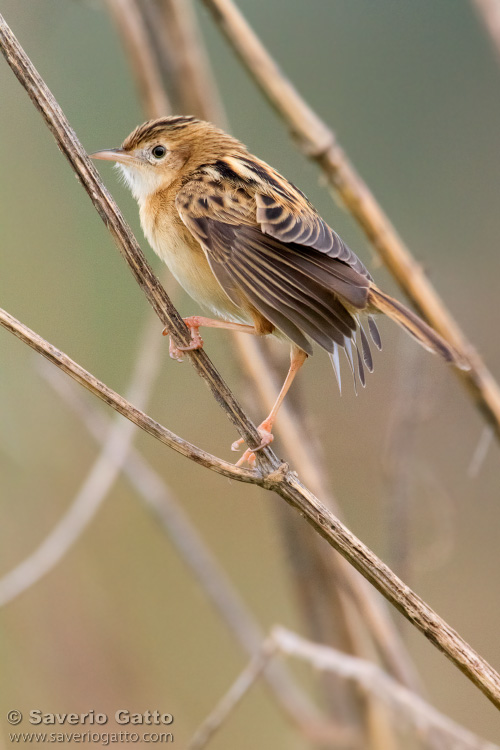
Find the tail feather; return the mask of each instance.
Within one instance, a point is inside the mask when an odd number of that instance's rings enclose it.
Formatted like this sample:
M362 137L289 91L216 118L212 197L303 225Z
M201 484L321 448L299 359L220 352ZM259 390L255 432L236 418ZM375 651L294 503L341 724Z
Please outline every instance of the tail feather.
M428 351L439 354L448 362L462 370L469 370L470 366L459 353L434 330L414 313L397 300L379 290L375 285L371 285L368 296L368 304L372 309L377 310L385 314L416 339Z

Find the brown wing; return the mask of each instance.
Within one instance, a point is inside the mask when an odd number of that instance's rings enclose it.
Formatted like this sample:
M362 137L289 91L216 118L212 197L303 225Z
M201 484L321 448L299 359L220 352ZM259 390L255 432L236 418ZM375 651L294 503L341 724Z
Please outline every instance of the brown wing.
M263 232L285 243L294 243L309 247L347 264L366 277L371 278L366 268L360 260L322 218L301 191L266 163L253 157L247 158L239 156L237 160L227 160L236 162L236 169L244 170L246 179L251 181L253 177L257 183L256 196L256 219Z
M261 193L250 193L235 179L228 181L226 173L223 181L216 180L212 170L187 183L177 196L176 205L182 220L204 249L215 276L228 295L237 304L234 294L235 287L271 322L307 353L313 353L307 336L331 353L336 353L336 346L345 347L349 355L357 324L353 310L365 308L370 281L367 274L358 271L355 265L340 258L342 248L331 243L327 252L306 243L311 242L326 247L326 231L299 233L300 242L282 239L288 235L278 227L269 232L265 221L262 225Z

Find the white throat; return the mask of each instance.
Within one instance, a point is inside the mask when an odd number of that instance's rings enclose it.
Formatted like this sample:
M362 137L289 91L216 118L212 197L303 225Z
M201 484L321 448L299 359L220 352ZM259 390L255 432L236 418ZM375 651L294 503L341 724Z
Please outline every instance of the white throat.
M164 177L154 169L150 168L133 167L119 163L115 165L121 174L125 182L130 189L135 199L141 204L152 194L156 192L164 181Z

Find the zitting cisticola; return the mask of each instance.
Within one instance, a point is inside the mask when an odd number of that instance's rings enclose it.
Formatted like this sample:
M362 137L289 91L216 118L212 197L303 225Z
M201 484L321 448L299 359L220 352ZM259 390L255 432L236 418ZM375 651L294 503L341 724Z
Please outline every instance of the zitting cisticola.
M329 353L340 388L339 348L344 350L354 374L356 360L358 380L365 385L364 367L371 371L373 367L369 341L361 322L366 318L370 339L380 349L380 337L372 315L383 312L426 347L460 368L466 367L452 347L404 305L379 290L361 261L326 223L300 191L266 163L249 153L243 144L211 124L191 117L178 116L149 121L135 129L119 148L93 153L94 158L116 161L140 208L141 225L150 244L190 296L218 317L214 319L196 316L185 319L192 336L191 350L203 346L199 326L225 328L259 335L274 334L291 342L291 366L281 392L268 418L259 426L263 446L272 440L272 427L280 405L298 369L312 352L311 340ZM170 341L170 356L180 359L183 352ZM247 450L239 463L255 458Z

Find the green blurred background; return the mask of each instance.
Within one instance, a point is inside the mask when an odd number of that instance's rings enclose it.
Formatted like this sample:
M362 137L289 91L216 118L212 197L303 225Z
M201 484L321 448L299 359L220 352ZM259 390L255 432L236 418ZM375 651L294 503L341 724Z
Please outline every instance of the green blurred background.
M239 6L297 87L329 124L493 372L500 372L498 333L500 68L481 25L467 0L310 0L239 0ZM51 574L1 610L2 722L7 709L81 712L159 709L173 713L176 743L182 745L247 661L158 525L122 477L85 533ZM497 444L493 444L476 478L467 472L484 424L453 374L384 321L380 325L384 346L366 390L354 397L345 367L342 399L327 357L318 352L301 374L296 387L306 402L310 424L320 438L331 481L351 529L390 564L396 556L387 446L407 379L423 388L425 407L418 410L411 460L410 584L498 669L500 665L498 588L500 507ZM3 60L0 65L0 305L121 393L126 391L149 306L38 114ZM41 377L32 351L0 330L0 565L5 574L23 560L46 536L71 503L99 451L78 420ZM143 116L119 38L101 2L1 0L1 10L89 151L118 145ZM211 475L141 433L135 443L168 483L265 629L278 622L304 633L273 495ZM397 291L350 216L334 205L315 168L298 153L286 131L238 63L203 8L199 14L233 133L298 185L368 265L382 287ZM229 459L235 432L189 365L170 361L165 343L162 368L148 411L160 422L209 451ZM396 613L430 697L438 708L489 739L500 742L500 717L487 700ZM250 693L213 744L213 748L308 747L286 722L263 686ZM207 351L242 401L245 387L225 333L206 333ZM141 235L136 205L109 165L100 170L158 272L161 266ZM180 293L177 298L182 314L198 312L196 305ZM253 419L262 420L263 408L247 401Z

